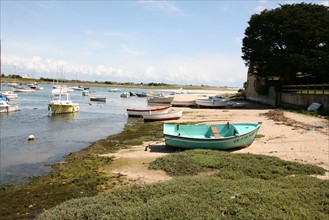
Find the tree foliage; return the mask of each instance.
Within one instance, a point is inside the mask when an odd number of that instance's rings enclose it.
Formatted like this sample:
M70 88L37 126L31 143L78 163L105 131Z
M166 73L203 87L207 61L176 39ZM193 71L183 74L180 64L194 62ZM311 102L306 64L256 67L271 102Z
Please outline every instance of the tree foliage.
M242 57L249 68L249 72L263 79L277 75L282 83L329 83L329 8L325 6L321 5L301 3L301 4L282 5L276 9L263 11L259 14L252 15L245 32L242 49L243 55Z

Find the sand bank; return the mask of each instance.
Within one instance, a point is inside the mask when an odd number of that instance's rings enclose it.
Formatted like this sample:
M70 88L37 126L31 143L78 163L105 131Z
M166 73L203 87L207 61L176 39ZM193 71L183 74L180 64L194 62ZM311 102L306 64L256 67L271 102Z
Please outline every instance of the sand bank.
M243 109L209 109L187 108L175 108L184 110L183 116L174 122L181 123L187 122L208 123L240 123L247 122L252 123L263 122L258 134L264 136L256 139L251 146L233 152L236 153L249 153L275 156L285 160L308 164L316 165L324 168L329 171L329 121L324 119L283 111L275 110L263 105L257 105L252 103ZM115 157L114 163L118 163L111 172L118 173L125 175L129 178L146 183L156 182L171 179L164 172L148 170L148 164L157 158L165 155L169 153L163 141L152 143L145 143L141 146L136 146L130 149L120 151L114 154L108 155ZM187 100L205 96L205 94L181 94L174 97L180 100ZM268 114L278 111L281 115L275 121ZM318 177L324 179L329 179L329 172L324 176ZM219 94L218 90L209 94ZM146 145L150 147L145 151ZM126 162L122 163L123 159Z

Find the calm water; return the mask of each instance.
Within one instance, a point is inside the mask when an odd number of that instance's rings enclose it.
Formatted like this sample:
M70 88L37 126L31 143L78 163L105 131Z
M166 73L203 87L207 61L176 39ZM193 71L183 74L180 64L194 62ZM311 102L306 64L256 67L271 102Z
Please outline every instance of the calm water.
M1 137L0 142L1 146L0 151L0 176L1 184L17 184L25 181L31 176L42 175L48 172L50 168L44 165L60 161L64 158L63 157L71 152L78 151L90 145L90 143L113 134L119 133L127 122L126 107L146 107L147 103L146 98L133 97L125 98L120 97L121 92L108 92L108 88L90 88L90 90L95 90L97 95L106 97L108 102L104 103L90 102L88 96L83 96L81 91L71 92L72 100L80 104L80 112L74 114L52 115L48 108L48 103L50 99L51 89L51 85L42 85L45 90L38 90L31 94L24 93L20 93L15 101L19 106L21 111L4 114L0 114L0 133ZM32 133L35 137L35 141L28 141L28 137ZM12 89L2 85L2 90L10 90ZM130 89L128 91L142 91L144 90Z

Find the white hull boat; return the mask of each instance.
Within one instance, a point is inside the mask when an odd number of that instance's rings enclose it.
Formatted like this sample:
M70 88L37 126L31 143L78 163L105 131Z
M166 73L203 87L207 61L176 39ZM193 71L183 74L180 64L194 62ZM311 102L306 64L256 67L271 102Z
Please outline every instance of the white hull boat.
M174 97L175 96L171 96L159 95L160 96L149 97L148 99L148 103L166 103L170 104L173 101Z
M176 100L174 99L171 103L172 106L183 107L195 106L196 105L195 100L186 100L188 101L180 100Z
M18 94L17 94L12 91L1 91L0 94L1 94L7 98L7 99L12 100L17 98L18 96Z
M29 88L15 88L14 86L13 91L14 92L18 92L27 93L31 93L35 92L35 89L32 89L28 87Z
M158 121L172 120L176 120L180 118L182 115L183 111L181 110L173 110L166 113L159 114L145 115L143 117L145 122Z
M166 113L170 111L170 106L165 106L161 107L153 107L145 109L139 109L129 108L127 109L127 113L129 117L141 117L146 115L157 114Z
M207 99L196 99L196 105L197 105L202 108L223 108L227 106L228 104L228 103L225 99L214 97L210 97Z
M0 113L7 113L12 112L19 111L19 108L16 104L12 105L7 102L3 100L0 100Z
M130 93L128 92L123 92L120 96L120 97L125 98L129 98L130 97Z

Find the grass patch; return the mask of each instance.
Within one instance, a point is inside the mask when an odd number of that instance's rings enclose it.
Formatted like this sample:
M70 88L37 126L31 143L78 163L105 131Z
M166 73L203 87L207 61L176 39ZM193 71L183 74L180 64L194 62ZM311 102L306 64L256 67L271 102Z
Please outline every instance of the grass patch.
M52 169L48 175L39 177L31 178L30 183L17 186L2 186L0 189L0 219L32 219L38 214L44 211L44 209L48 209L70 199L97 195L99 192L111 190L116 186L117 179L110 176L100 171L111 163L111 158L102 158L97 155L114 152L120 149L129 147L146 141L159 140L162 136L162 123L154 123L142 124L131 126L126 126L123 132L121 133L96 142L84 150L66 156L64 162L51 165Z
M285 161L275 157L261 155L230 153L224 151L208 150L187 150L182 152L171 154L165 157L159 158L150 164L150 169L163 170L172 176L196 175L203 172L210 172L214 175L223 178L234 179L248 177L252 178L265 179L265 180L294 175L323 175L326 171L322 168L317 166L300 164L300 163Z
M225 152L206 150L188 150L183 152L175 153L156 160L151 166L155 168L160 168L177 177L170 181L151 185L137 186L104 194L94 197L77 199L66 202L40 215L38 219L274 219L327 219L329 212L329 182L308 176L310 174L323 174L324 170L319 167L288 162L272 157L247 154L236 154ZM214 172L213 176L205 176L199 174L210 171Z

